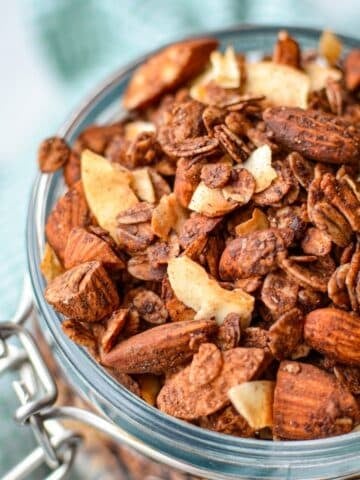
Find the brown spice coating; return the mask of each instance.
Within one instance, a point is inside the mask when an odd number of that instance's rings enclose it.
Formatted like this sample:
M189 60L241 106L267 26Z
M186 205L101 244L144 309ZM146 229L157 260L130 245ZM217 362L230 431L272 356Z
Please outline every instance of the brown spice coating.
M350 124L343 120L337 119L331 115L319 112L315 110L305 110L293 107L274 107L267 110L263 113L263 118L266 124L274 133L276 140L289 150L296 151L308 158L321 162L339 164L356 163L360 153L360 147L359 136L354 133Z
M264 366L265 360L264 350L256 349L236 348L223 352L223 366L218 376L211 382L205 385L198 385L191 382L190 375L191 365L185 368L168 379L158 396L157 403L159 409L178 418L192 420L216 412L225 406L230 403L227 393L230 388L240 383L251 380L259 374Z
M194 354L194 350L190 347L190 340L195 336L202 336L202 343L206 342L210 335L215 332L217 327L215 322L208 320L179 322L169 323L152 328L121 342L112 350L102 356L102 363L107 366L116 367L118 371L126 373L149 373L160 374L172 369L188 360Z
M89 261L100 261L104 266L110 270L117 271L125 268L125 264L123 260L117 256L110 246L105 240L81 227L75 227L70 232L64 253L64 265L66 269L68 269Z
M349 52L346 58L344 64L345 75L345 79L346 87L350 90L357 90L360 85L360 49L354 49Z
M38 162L40 170L44 173L51 173L57 170L62 167L68 162L71 153L69 147L63 138L57 137L52 137L43 141L40 146L38 152Z
M45 229L47 240L60 260L64 261L64 253L69 235L71 231L74 227L85 227L91 223L91 215L86 201L81 182L77 182L57 202L47 219Z
M360 317L354 314L335 308L323 308L308 313L305 320L304 334L306 342L316 350L339 362L351 365L360 366Z
M231 165L224 163L216 163L214 164L210 164L204 165L201 171L201 179L207 187L212 188L222 188L227 184L230 179L232 170Z
M286 244L280 230L274 229L268 229L244 235L231 241L224 250L220 260L220 275L223 280L242 278L246 278L253 275L264 275L277 268L279 261L285 258L287 254Z
M91 261L72 268L56 278L48 284L44 294L47 301L59 312L71 318L92 322L98 321L111 314L114 309L118 307L119 303L119 297L115 286L109 277L101 263L97 261Z
M351 431L359 414L359 408L354 397L338 382L334 376L327 373L312 365L295 362L285 361L280 364L278 372L274 398L274 424L273 431L275 435L281 439L296 440L307 440L343 434Z
M138 68L134 74L125 92L123 100L124 106L129 110L142 108L154 102L162 95L176 88L202 71L208 60L210 53L217 47L218 43L216 39L210 38L203 38L201 39L189 40L172 45L159 52Z

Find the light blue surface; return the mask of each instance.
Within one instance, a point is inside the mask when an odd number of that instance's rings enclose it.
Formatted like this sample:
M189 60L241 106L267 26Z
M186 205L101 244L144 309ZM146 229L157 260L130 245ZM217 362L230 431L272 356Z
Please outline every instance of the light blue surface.
M233 0L179 1L159 0L155 1L135 0L2 0L2 23L0 31L0 56L1 60L0 79L0 220L0 320L6 320L15 309L25 265L24 244L24 230L27 200L36 167L36 148L42 138L53 134L67 114L104 76L136 56L175 38L200 31L229 26L240 22L257 23L293 24L331 28L347 34L357 35L360 16L360 5L358 1L308 0L285 0L279 1ZM13 427L7 419L14 403L14 396L10 391L10 377L0 382L0 475L22 454L30 448L33 439Z

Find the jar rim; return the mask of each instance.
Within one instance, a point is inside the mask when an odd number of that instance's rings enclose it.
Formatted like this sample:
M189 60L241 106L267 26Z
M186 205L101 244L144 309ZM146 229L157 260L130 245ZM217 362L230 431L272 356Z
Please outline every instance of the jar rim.
M156 428L159 444L168 444L167 450L182 448L190 454L201 458L205 450L214 461L236 462L236 457L248 458L249 465L261 461L271 461L274 468L283 468L295 462L312 461L330 454L340 458L347 452L356 454L360 446L360 432L316 440L269 442L262 440L236 437L200 428L172 417L149 405L117 382L83 349L69 340L61 330L60 317L45 301L42 294L45 284L39 267L41 254L44 246L44 226L52 193L61 180L58 172L54 174L39 174L34 182L28 212L26 232L27 263L36 303L57 348L72 368L96 395L107 403L110 408L122 412L122 418L131 432L145 440L151 436ZM102 111L102 102L116 89L120 82L125 82L136 67L153 54L156 50L141 57L115 72L90 94L69 117L59 130L58 134L71 141L89 120L89 111L94 117ZM217 37L245 34L259 35L265 32L275 34L281 29L286 29L295 36L302 35L317 39L322 32L317 29L298 27L242 25L238 27L203 33L201 35L209 35ZM360 47L360 41L343 35L338 36L347 48Z

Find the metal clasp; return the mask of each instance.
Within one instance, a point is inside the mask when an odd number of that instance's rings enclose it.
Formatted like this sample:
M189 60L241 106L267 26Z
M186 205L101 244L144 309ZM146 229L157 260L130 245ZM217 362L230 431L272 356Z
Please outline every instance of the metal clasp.
M48 420L43 417L53 406L57 398L58 390L52 374L48 368L31 334L22 325L33 314L33 307L30 286L25 279L23 293L18 310L11 321L4 323L0 323L0 374L7 370L19 371L19 380L13 381L13 386L21 405L15 411L14 418L19 424L30 425L39 446L3 477L3 480L17 480L24 479L44 462L52 471L47 480L59 480L65 478L72 465L81 437L64 428L61 423L55 420ZM16 338L21 347L16 346L10 341Z

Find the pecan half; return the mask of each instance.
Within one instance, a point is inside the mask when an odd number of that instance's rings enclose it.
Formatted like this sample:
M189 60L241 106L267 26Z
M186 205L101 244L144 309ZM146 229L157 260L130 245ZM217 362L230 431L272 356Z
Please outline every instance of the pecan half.
M197 343L197 349L200 344L206 342L211 334L215 332L217 327L215 322L208 320L199 320L197 321L192 321L169 323L152 328L121 342L113 349L102 356L102 363L107 366L114 367L119 371L125 373L148 373L159 374L168 371L185 362L192 357L195 352L191 347L191 339L195 337L203 339Z
M97 261L84 263L69 270L56 278L48 284L44 294L47 301L59 312L69 317L85 321L92 322L98 321L110 314L119 304L119 297L115 286L109 277L101 263Z
M227 153L236 163L241 163L247 159L251 152L249 148L242 139L233 132L225 125L218 125L214 127L214 136L219 142L225 153Z
M263 117L266 124L274 133L276 140L289 150L295 151L307 157L320 162L332 163L337 164L356 163L360 153L360 146L359 137L349 123L343 120L337 119L331 115L313 110L305 110L293 107L276 107L265 110Z
M42 142L39 148L38 155L38 162L40 170L45 173L51 173L57 170L63 166L68 162L71 152L69 147L63 138L57 137L52 137L47 139Z

